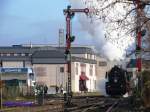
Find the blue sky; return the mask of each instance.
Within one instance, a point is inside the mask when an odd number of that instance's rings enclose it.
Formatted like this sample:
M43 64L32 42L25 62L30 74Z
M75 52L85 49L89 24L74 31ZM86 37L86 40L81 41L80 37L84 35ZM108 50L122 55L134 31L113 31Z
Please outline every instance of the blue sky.
M58 29L61 28L65 28L65 17L63 14L63 9L67 7L69 4L68 0L0 0L0 46L10 45L17 44L27 44L31 42L31 43L36 44L54 44L58 43ZM76 17L73 21L73 29L74 33L77 37L74 44L90 44L90 39L86 38L82 38L89 35L85 33L87 32L80 31L81 27ZM83 42L84 39L84 43Z

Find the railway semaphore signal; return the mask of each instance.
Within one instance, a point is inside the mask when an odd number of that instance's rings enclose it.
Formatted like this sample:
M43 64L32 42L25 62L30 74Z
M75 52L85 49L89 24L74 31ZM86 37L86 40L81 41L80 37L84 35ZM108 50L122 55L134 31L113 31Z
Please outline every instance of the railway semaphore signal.
M88 8L82 9L71 9L71 6L68 6L66 10L65 8L64 11L63 10L65 17L66 15L66 44L65 55L67 63L68 80L67 87L68 85L67 90L67 104L69 105L71 102L72 93L71 86L71 49L70 51L71 47L71 43L75 40L75 35L74 37L71 33L71 19L74 17L75 13L83 13L87 14L89 13L89 9Z

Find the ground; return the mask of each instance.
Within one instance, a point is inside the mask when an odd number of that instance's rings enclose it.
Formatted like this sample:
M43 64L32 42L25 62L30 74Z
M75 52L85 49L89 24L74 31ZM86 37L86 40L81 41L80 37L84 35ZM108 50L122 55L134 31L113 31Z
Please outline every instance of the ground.
M90 95L86 94L81 96L77 95L72 98L72 104L68 106L69 105L65 105L66 103L61 95L54 96L47 96L44 101L44 105L41 106L37 104L37 102L32 105L33 106L10 107L12 108L4 107L3 108L0 112L149 112L147 108L147 110L144 110L144 108L138 100L135 100L131 101L132 98L124 98L116 97L114 98L110 97L106 97L99 95L91 95L91 92ZM27 100L25 101L30 101L34 102L35 100L34 98L30 97L25 99ZM20 101L19 99L18 101Z

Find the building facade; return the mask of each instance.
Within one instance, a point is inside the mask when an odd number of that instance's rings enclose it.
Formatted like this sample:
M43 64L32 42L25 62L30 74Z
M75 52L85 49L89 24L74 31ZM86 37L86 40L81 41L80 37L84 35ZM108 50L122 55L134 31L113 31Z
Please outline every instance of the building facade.
M32 68L35 74L35 79L37 84L40 84L47 85L49 89L50 93L55 93L56 87L61 88L63 88L63 90L67 90L67 67L66 60L64 55L65 49L64 47L60 47L42 46L28 46L16 45L14 46L4 47L0 47L0 66L3 68L7 67L8 68L28 68L28 67ZM72 49L71 47L72 60L71 65L72 69L71 73L72 85L72 91L74 92L78 92L85 91L92 92L97 91L96 86L97 86L96 65L97 64L95 52L90 48L86 47L73 47Z

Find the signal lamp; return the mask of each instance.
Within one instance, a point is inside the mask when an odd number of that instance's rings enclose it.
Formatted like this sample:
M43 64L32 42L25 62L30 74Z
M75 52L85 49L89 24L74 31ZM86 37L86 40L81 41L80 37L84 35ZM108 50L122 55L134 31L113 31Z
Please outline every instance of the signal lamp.
M75 40L75 36L71 36L70 38L70 42L73 42Z

